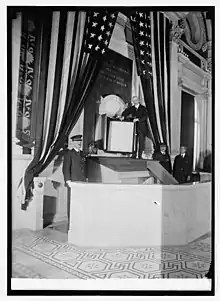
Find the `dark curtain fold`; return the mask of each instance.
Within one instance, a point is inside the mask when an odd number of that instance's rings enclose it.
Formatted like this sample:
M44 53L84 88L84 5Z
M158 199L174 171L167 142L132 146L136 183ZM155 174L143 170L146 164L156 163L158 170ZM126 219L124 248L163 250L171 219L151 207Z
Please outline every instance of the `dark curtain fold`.
M157 125L155 108L154 101L154 95L152 78L143 76L141 76L141 80L144 96L144 98L148 114L149 118L149 120L153 137L154 144L157 145L160 143L160 139L158 129L158 125Z
M82 89L80 89L80 92L76 91L70 97L70 105L69 109L67 113L64 117L65 121L65 125L62 127L57 141L49 155L45 161L46 154L39 162L38 160L39 156L37 156L32 163L27 169L25 174L24 183L26 190L26 199L30 199L31 193L30 187L31 189L32 180L34 176L38 176L49 164L54 158L58 152L63 146L67 138L78 119L80 115L85 102L86 98L92 87L92 85L98 73L100 66L101 62L96 59L91 58L88 63L85 69L82 84ZM26 201L25 205L27 206L28 204ZM77 81L78 84L81 81ZM52 117L55 118L55 115Z
M154 96L153 81L152 77L149 72L149 67L148 63L149 63L151 59L145 55L146 56L141 57L141 52L143 48L140 47L140 43L143 41L146 45L150 44L148 37L147 39L148 29L144 29L147 25L147 20L149 17L149 13L144 13L141 11L133 11L129 16L132 30L132 34L135 57L137 68L138 75L140 76L141 80L145 103L149 118L150 127L149 131L152 132L154 144L156 145L160 143L160 138L156 118L156 114L154 100ZM141 64L141 59L145 59L145 65ZM142 21L144 26L143 28L139 26ZM142 30L144 34L141 37L140 33ZM138 17L142 14L144 19Z
M42 138L44 119L45 105L46 93L47 89L48 67L49 63L50 45L51 34L52 20L52 13L44 12L42 11L39 17L39 24L41 24L41 37L40 44L39 73L39 77L34 80L38 82L38 87L36 90L36 98L38 98L38 101L36 113L36 122L35 145L34 161L35 163L39 161L42 147L42 141L41 136Z
M52 107L50 119L49 133L46 146L47 151L49 150L52 143L53 143L56 124L57 115L59 103L59 98L61 82L62 72L63 57L64 53L65 37L67 17L67 13L65 12L61 12L60 17L60 22L58 39L58 43L56 61L55 77L54 82L54 89L53 94Z
M166 57L167 75L167 80L168 84L167 89L168 96L167 109L167 121L168 127L169 141L169 148L171 145L171 109L170 105L171 101L170 80L170 57L171 59L170 50L170 37L171 23L170 23L168 18L165 18L166 25L165 36L165 45Z
M22 209L26 210L32 195L33 178L39 175L50 163L64 145L71 131L78 119L99 72L104 57L104 53L107 49L117 16L111 15L113 28L110 28L110 35L106 36L108 43L104 45L97 39L93 52L88 53L86 50L86 40L88 36L88 24L90 16L84 12L71 12L71 16L64 12L54 12L50 19L43 22L42 51L48 46L48 42L51 38L50 47L52 51L43 53L40 64L42 73L40 74L39 89L39 95L41 98L41 113L38 119L43 122L37 134L39 138L38 149L32 161L26 170L23 178L23 182L25 194L22 204ZM73 21L70 56L66 57L69 61L69 68L64 69L65 62L64 55L65 51L69 46L67 39L67 33L70 29L66 24ZM61 81L64 83L62 72L66 73L68 69L68 77L66 81L66 97L61 99L62 87ZM97 29L97 36L104 35L103 31ZM54 79L50 72L54 66L55 61ZM106 11L99 17L105 20ZM60 124L57 123L57 116L61 115ZM51 35L51 29L55 33L49 37L49 32ZM95 51L99 45L100 51ZM54 87L50 87L50 83L53 83ZM64 107L62 112L61 101ZM56 27L59 26L58 33ZM44 119L47 115L47 120Z
M162 140L170 147L170 61L170 57L169 34L170 27L169 20L162 13L158 12L152 12L153 25L153 29L154 28L152 37L154 40L154 49L151 50L154 51L155 63L155 77L152 78L156 83L155 93L157 93L160 120L162 136Z
M131 13L130 17L135 55L138 73L141 79L142 87L147 110L149 115L149 119L150 125L154 138L155 145L157 146L162 142L167 143L170 147L170 65L169 30L170 30L169 21L162 13L154 11L154 12L140 10L136 10Z
M158 12L153 12L154 30L154 36L153 34L154 42L154 47L153 51L155 52L155 58L156 76L158 101L161 126L162 134L163 138L163 142L167 142L165 119L166 121L165 112L165 105L164 96L165 92L164 79L164 44L163 42L164 36L163 15L161 14L158 15Z

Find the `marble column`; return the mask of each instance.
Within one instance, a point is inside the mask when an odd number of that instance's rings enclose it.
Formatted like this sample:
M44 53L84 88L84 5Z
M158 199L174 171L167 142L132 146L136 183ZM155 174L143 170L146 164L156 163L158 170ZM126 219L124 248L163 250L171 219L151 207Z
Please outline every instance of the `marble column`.
M201 95L195 95L195 104L194 108L195 110L194 114L195 118L194 123L194 150L193 163L193 167L194 171L196 168L201 168L201 164L203 156L202 149L203 151L202 143L203 145L204 138L201 136L204 135L203 126L203 100Z
M34 183L33 198L27 210L27 214L26 221L29 226L28 228L33 230L34 231L43 229L43 210L44 190L44 185L46 178L42 177L36 177L38 178L34 178Z
M174 158L179 152L180 143L181 121L181 89L179 86L179 72L178 51L178 44L173 41L171 43L171 75L170 73L171 79L171 102L170 107L171 113L170 111L171 117L171 159L175 159Z
M199 145L196 146L197 152L198 152L196 160L197 162L197 166L202 170L203 166L204 159L207 154L207 143L208 139L207 132L208 122L207 118L208 104L208 98L207 93L203 93L205 94L198 95L195 97L195 101L197 101L198 110L199 118L198 127L199 125L199 134L198 132L199 138Z

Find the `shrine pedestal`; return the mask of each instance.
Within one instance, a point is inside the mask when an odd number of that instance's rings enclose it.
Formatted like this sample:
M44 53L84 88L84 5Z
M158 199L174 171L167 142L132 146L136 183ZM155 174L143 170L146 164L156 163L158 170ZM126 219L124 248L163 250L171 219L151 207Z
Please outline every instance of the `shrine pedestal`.
M68 235L68 242L81 247L131 247L150 246L173 245L184 245L197 238L209 232L211 225L211 182L186 185L137 185L90 183L71 183L71 192L70 225Z

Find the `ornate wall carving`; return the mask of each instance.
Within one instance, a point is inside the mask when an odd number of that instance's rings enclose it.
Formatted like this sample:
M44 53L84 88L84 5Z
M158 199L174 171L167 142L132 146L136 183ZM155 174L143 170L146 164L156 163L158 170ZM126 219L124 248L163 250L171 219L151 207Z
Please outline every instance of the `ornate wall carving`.
M211 72L212 63L211 60L211 52L212 42L207 40L207 36L204 18L201 12L189 12L180 16L172 20L171 18L172 25L172 29L170 35L170 40L174 42L179 45L178 49L178 53L179 53L186 57L194 63L205 71Z
M185 37L188 44L193 49L197 51L203 48L203 51L205 51L207 46L206 45L206 33L204 20L201 12L189 12L180 22L180 26L184 31Z
M34 81L35 61L37 42L37 35L35 23L32 18L23 19L21 38L20 60L19 73L19 81L18 85L17 106L17 115L16 136L20 142L19 143L24 146L25 145L33 146L33 141L31 135L32 107L33 89Z
M180 39L184 33L184 29L179 26L177 22L173 22L172 24L172 28L170 34L170 40L176 42L178 45L180 40Z

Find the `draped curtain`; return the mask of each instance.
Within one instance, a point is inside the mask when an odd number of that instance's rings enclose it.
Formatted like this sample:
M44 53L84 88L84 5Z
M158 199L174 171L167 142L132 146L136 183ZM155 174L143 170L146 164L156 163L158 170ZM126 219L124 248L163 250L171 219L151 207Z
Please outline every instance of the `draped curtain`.
M170 26L169 19L164 16L164 14L155 11L150 13L151 19L151 27L152 49L152 63L153 83L154 97L157 119L158 128L161 142L166 143L169 149L170 147L170 83L170 55L169 36Z
M143 92L145 103L149 118L149 125L153 138L154 143L157 147L162 142L163 142L170 146L170 78L169 61L170 57L169 50L169 21L161 12L145 12L138 10L131 12L130 20L132 31L134 48L138 74L140 76L141 84L141 88Z
M89 93L98 74L105 53L104 46L107 48L113 30L117 15L112 14L109 30L103 48L97 39L96 44L96 48L88 44L91 29L95 22L91 22L93 13L89 13L81 11L70 12L60 11L48 12L42 19L42 25L41 56L39 64L41 70L39 79L38 94L39 102L37 116L39 124L37 128L36 137L36 149L34 158L26 170L24 175L20 183L20 187L22 202L22 209L26 209L29 202L32 196L32 191L33 179L48 166L65 143L67 138L79 117ZM105 16L107 12L105 11L99 16L106 21ZM87 51L86 45L90 48L94 48L94 51ZM97 17L100 13L94 13Z

